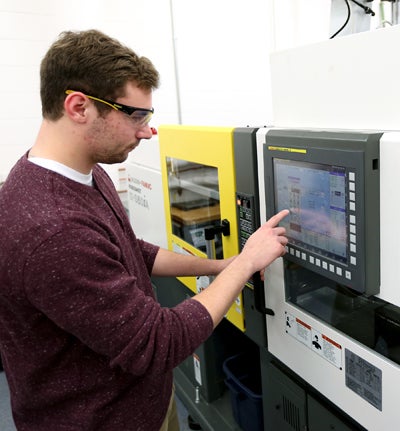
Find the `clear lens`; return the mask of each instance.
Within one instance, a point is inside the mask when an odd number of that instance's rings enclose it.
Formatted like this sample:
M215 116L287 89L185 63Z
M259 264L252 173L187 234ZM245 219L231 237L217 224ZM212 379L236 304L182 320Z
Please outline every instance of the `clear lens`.
M135 110L130 116L130 117L136 124L140 124L143 125L148 124L153 114L151 112L147 111Z

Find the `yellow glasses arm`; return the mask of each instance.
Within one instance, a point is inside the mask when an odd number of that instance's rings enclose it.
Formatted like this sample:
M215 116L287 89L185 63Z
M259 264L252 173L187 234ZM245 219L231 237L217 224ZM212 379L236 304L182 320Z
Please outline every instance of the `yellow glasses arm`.
M85 96L91 99L105 104L111 107L116 110L118 110L118 108L114 105L108 102L93 96L87 95L85 93ZM71 90L67 90L64 92L68 95L73 93L77 91ZM82 94L84 94L83 92Z

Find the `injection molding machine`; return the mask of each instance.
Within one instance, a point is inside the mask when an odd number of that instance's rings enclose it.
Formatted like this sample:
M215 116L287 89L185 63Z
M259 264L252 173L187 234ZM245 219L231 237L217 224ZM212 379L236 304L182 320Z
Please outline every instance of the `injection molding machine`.
M397 430L400 414L397 391L400 386L400 294L398 269L400 253L397 242L400 237L400 225L398 219L400 204L397 187L400 182L400 132L365 131L265 129L257 131L259 155L263 160L263 167L259 171L260 196L262 219L267 219L281 209L288 208L291 212L282 224L286 228L289 241L286 256L278 259L267 269L265 289L266 305L272 312L267 315L266 323L269 352L304 381L360 425L359 429L378 430ZM301 401L290 392L273 395L274 388L270 387L266 396L273 398L267 408L267 416L274 426L289 430L305 429L307 411L313 400ZM291 415L285 415L285 409L277 409L283 397L292 406Z

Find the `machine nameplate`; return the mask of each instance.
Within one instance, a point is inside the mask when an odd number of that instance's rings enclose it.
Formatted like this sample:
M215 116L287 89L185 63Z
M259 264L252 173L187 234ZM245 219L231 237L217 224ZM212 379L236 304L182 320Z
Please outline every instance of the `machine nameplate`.
M285 317L286 333L290 335L306 346L312 351L338 368L342 370L342 346L326 335L320 332L307 323L300 319L289 313L285 312Z
M347 349L345 349L345 366L346 386L372 405L379 410L382 411L382 370L373 365L354 353Z
M299 153L306 154L307 152L308 151L304 148L292 148L286 147L272 146L268 146L268 150L273 151L279 151L295 153Z

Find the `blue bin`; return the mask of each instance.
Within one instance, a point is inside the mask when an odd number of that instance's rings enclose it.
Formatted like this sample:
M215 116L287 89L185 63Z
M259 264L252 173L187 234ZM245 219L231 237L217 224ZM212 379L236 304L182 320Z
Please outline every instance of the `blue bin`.
M229 389L234 419L243 431L264 431L261 381L260 362L259 358L254 356L248 355L241 353L226 359L223 364L223 369L226 376L225 383Z

